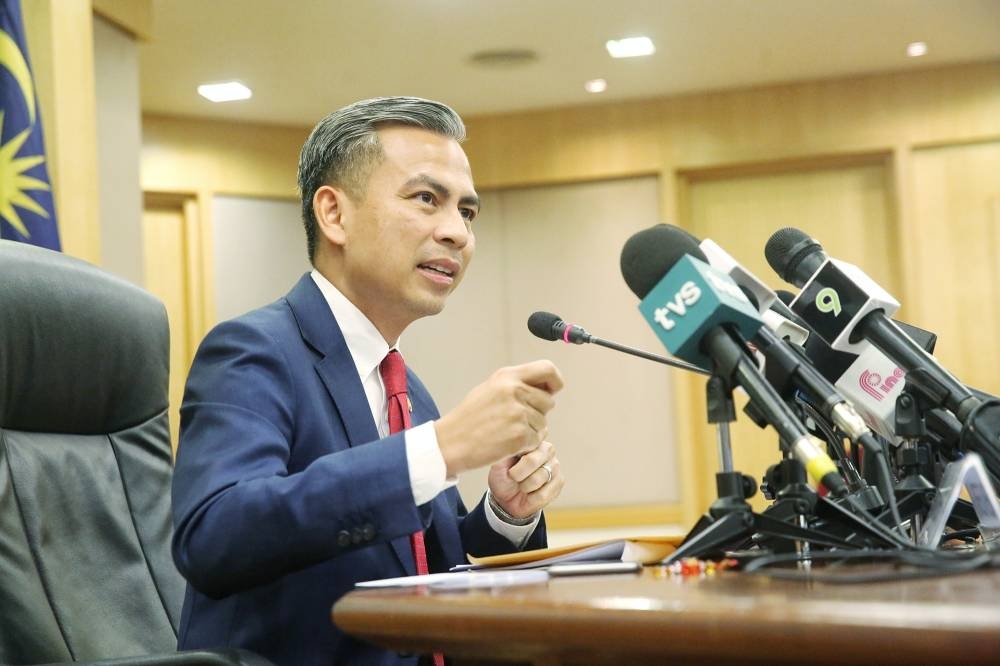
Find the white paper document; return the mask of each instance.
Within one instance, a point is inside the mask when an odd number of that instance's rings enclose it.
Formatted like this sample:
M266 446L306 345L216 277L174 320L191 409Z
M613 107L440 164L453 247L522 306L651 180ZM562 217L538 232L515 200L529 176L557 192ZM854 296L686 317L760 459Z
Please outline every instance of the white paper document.
M518 571L479 571L438 573L367 581L356 583L357 588L382 588L426 586L436 589L463 589L534 584L548 581L549 575L546 571L532 570L520 570Z

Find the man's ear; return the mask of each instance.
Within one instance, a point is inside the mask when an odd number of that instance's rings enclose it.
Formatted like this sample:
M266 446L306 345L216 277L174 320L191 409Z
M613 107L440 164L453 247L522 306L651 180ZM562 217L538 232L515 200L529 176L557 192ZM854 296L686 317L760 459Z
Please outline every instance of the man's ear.
M349 216L351 208L349 199L344 191L329 185L323 185L317 189L313 197L313 210L317 223L319 233L334 245L342 246L346 241L346 237L344 225L345 216Z

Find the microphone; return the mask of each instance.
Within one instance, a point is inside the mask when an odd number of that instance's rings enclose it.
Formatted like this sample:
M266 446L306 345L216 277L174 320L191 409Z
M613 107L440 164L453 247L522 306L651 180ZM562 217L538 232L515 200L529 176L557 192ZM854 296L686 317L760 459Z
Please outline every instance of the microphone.
M541 339L552 341L562 340L566 343L581 344L592 341L592 336L581 327L565 323L559 316L549 312L537 311L528 317L527 326L530 332Z
M899 303L892 296L854 265L828 258L817 241L792 228L785 228L774 233L766 244L765 255L770 266L784 279L802 289L790 308L807 321L813 330L837 350L860 354L864 347L860 337L854 334L861 321L870 313L880 312L883 320L899 309Z
M706 256L686 232L666 225L656 225L633 235L626 243L621 254L622 274L629 287L641 300L639 308L645 319L672 354L702 367L715 367L715 373L742 387L765 419L778 433L782 441L804 466L811 477L839 496L846 493L846 485L829 456L812 442L805 428L751 361L744 340L761 329L762 319L730 276L706 264Z
M640 350L593 336L581 327L565 323L559 316L549 312L537 311L528 317L527 326L530 332L541 339L552 341L561 340L569 344L578 344L591 343L642 358L704 375L710 375L709 372L697 366Z
M916 373L915 377L907 377L912 383L920 385L921 393L949 409L964 423L971 412L983 403L965 386L949 373L887 317L898 308L898 302L855 266L828 258L820 244L800 230L787 228L775 232L766 243L765 258L779 276L802 289L790 308L803 318L817 334L836 350L863 353L865 348L861 341L869 342L908 373ZM870 376L859 380L874 384Z
M705 348L704 337L724 324L744 339L753 335L762 326L762 320L737 285L724 274L711 268L705 261L705 256L686 231L664 224L659 224L634 234L626 243L621 254L621 273L632 291L643 300L639 306L641 312L666 347L675 356L707 369L712 369L717 362ZM666 279L665 272L677 268L674 279Z

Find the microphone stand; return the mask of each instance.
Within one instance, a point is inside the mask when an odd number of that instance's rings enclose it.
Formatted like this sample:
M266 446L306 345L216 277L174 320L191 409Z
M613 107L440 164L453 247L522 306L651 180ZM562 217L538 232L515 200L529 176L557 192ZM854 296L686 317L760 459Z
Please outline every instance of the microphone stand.
M922 528L922 524L930 505L930 500L935 487L922 473L920 469L931 464L932 455L926 440L927 433L925 422L926 404L911 392L911 388L907 386L897 399L895 417L895 432L905 439L897 452L897 461L900 471L900 479L896 486L897 495L901 495L900 502L902 514L910 519L911 535L915 543Z
M745 500L754 495L757 489L753 478L733 470L729 425L735 418L731 387L728 381L718 374L713 374L706 384L708 421L716 425L720 471L716 475L717 498L686 536L682 543L663 563L669 564L687 557L701 557L745 544L749 540L756 540L758 535L794 542L799 545L806 543L835 548L855 549L859 547L851 542L755 512Z
M913 541L917 543L935 495L941 491L923 474L924 470L936 477L934 466L945 457L928 436L926 425L926 416L933 406L926 398L919 380L910 383L908 376L907 385L896 401L895 430L904 440L897 451L896 460L900 473L900 479L896 486L899 507L902 518L910 520L910 530ZM958 530L974 528L978 526L978 517L974 506L966 500L958 499L951 508L947 523L949 527Z

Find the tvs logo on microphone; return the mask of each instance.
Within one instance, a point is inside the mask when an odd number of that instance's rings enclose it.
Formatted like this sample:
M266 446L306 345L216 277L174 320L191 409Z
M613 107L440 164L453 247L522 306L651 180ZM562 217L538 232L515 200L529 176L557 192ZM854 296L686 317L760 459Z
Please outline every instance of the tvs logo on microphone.
M884 382L882 376L878 373L865 370L860 374L859 381L860 388L876 400L880 401L891 392L898 382L904 377L904 372L898 366Z

